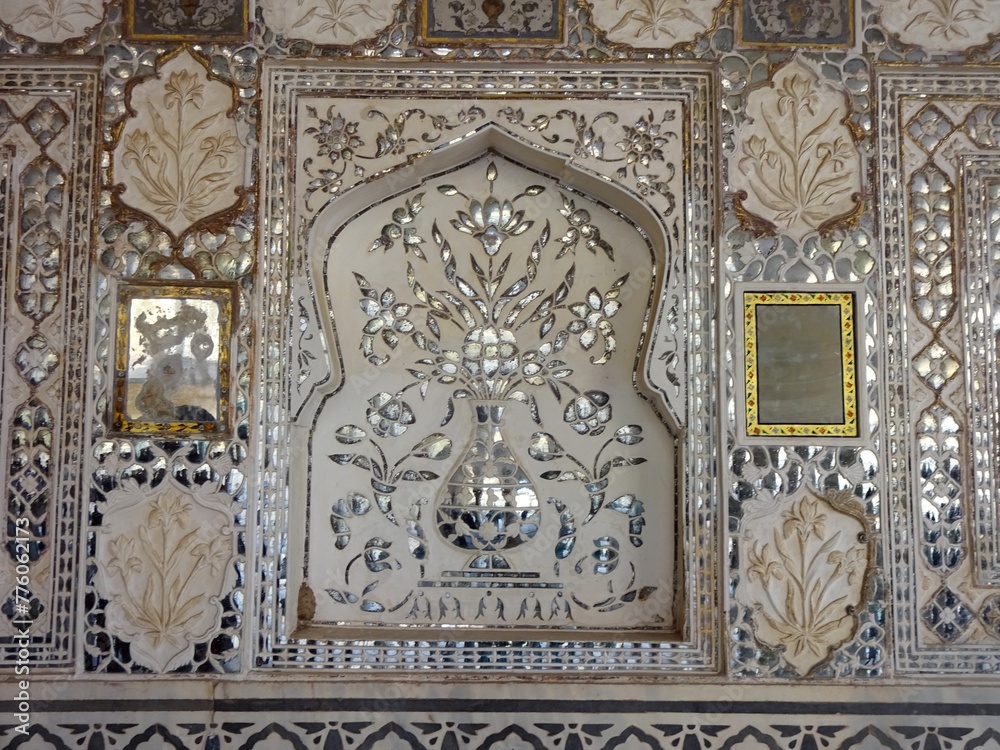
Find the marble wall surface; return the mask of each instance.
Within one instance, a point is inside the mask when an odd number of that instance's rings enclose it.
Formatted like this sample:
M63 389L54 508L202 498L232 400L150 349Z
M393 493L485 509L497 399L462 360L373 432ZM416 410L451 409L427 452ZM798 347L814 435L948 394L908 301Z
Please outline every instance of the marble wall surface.
M1000 747L1000 529L997 490L1000 467L1000 13L990 0L485 0L80 0L0 4L0 450L6 493L0 575L0 736L9 747L815 748L967 749ZM491 506L460 500L499 485ZM773 341L773 330L796 331L794 345Z

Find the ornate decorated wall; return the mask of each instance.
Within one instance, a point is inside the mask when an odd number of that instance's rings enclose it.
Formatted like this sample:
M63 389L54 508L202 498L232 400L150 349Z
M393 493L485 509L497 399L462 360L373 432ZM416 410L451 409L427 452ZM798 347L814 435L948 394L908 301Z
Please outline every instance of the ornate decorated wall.
M7 490L0 567L0 739L9 748L853 748L973 750L1000 746L1000 415L1000 10L985 0L606 0L371 0L48 0L9 0L0 7L0 452Z

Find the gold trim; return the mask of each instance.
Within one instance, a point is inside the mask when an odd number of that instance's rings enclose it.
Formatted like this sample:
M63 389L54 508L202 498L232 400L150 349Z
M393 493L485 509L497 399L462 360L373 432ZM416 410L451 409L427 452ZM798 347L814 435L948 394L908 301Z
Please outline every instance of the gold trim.
M230 351L237 306L237 288L233 284L137 282L119 285L117 298L112 417L111 432L115 434L142 434L172 436L227 436L231 431L231 403L232 375L230 371ZM131 303L137 299L153 299L158 298L177 300L210 300L219 305L218 366L218 415L214 421L153 421L130 419L126 413L126 388L128 379L130 332L132 328Z
M742 296L744 333L744 369L746 388L745 408L746 434L750 437L792 437L815 436L823 438L860 438L860 428L856 368L855 299L854 292L817 291L813 292L744 291ZM843 423L760 423L759 418L759 372L757 357L757 308L768 305L794 306L833 305L839 306L840 328Z

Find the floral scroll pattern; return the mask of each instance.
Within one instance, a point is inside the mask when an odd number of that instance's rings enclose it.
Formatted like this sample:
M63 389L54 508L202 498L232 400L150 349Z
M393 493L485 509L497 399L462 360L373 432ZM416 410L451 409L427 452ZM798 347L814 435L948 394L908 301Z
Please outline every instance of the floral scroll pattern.
M359 136L360 122L348 120L331 106L323 117L312 105L306 107L307 114L319 123L306 128L303 132L311 136L317 144L316 160L309 156L303 163L303 169L311 179L305 194L307 203L316 192L334 195L344 187L347 178L362 179L368 172L363 162L374 162L388 156L400 156L412 149L414 144L426 145L438 143L449 132L479 121L486 113L476 106L459 110L453 121L440 115L430 116L423 109L411 108L391 116L377 109L368 110L365 126L377 129L374 143L368 144Z
M745 556L742 562L744 582L740 597L753 609L757 634L767 643L784 647L784 658L802 675L827 659L832 650L853 636L856 624L855 613L864 600L870 561L867 533L856 513L849 511L853 493L849 491L825 499L809 491L796 500L750 511L744 520L742 532Z
M158 78L138 85L133 92L131 106L137 114L125 124L115 155L116 174L124 187L121 200L155 219L176 238L194 225L236 204L243 183L245 154L235 123L227 114L227 104L233 100L231 90L224 84L209 80L203 67L186 52L162 66Z
M742 201L743 208L799 242L808 234L860 210L862 182L860 156L854 144L850 128L845 124L848 114L847 105L821 86L818 76L797 57L773 77L772 86L755 90L748 97L747 114L751 118L743 129L736 155L731 163L731 182Z

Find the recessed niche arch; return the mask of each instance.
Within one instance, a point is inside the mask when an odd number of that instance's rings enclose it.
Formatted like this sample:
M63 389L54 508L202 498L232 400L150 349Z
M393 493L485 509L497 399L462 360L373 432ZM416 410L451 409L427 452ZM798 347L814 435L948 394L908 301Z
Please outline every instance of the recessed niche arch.
M713 216L711 76L702 70L663 72L609 67L587 74L554 71L518 74L516 98L502 94L515 80L478 70L474 85L436 68L416 72L273 67L264 200L275 217L263 239L260 274L268 293L260 322L269 345L261 362L262 402L259 658L261 665L332 668L563 669L568 664L663 670L711 670L717 662L717 494L713 469Z
M307 257L334 375L304 403L311 460L305 494L307 525L303 576L317 603L309 619L314 625L411 626L488 629L675 629L676 445L663 402L644 380L647 332L654 320L665 261L663 231L646 206L614 185L585 174L564 159L521 143L495 127L486 127L449 146L358 188L318 215L310 230Z

